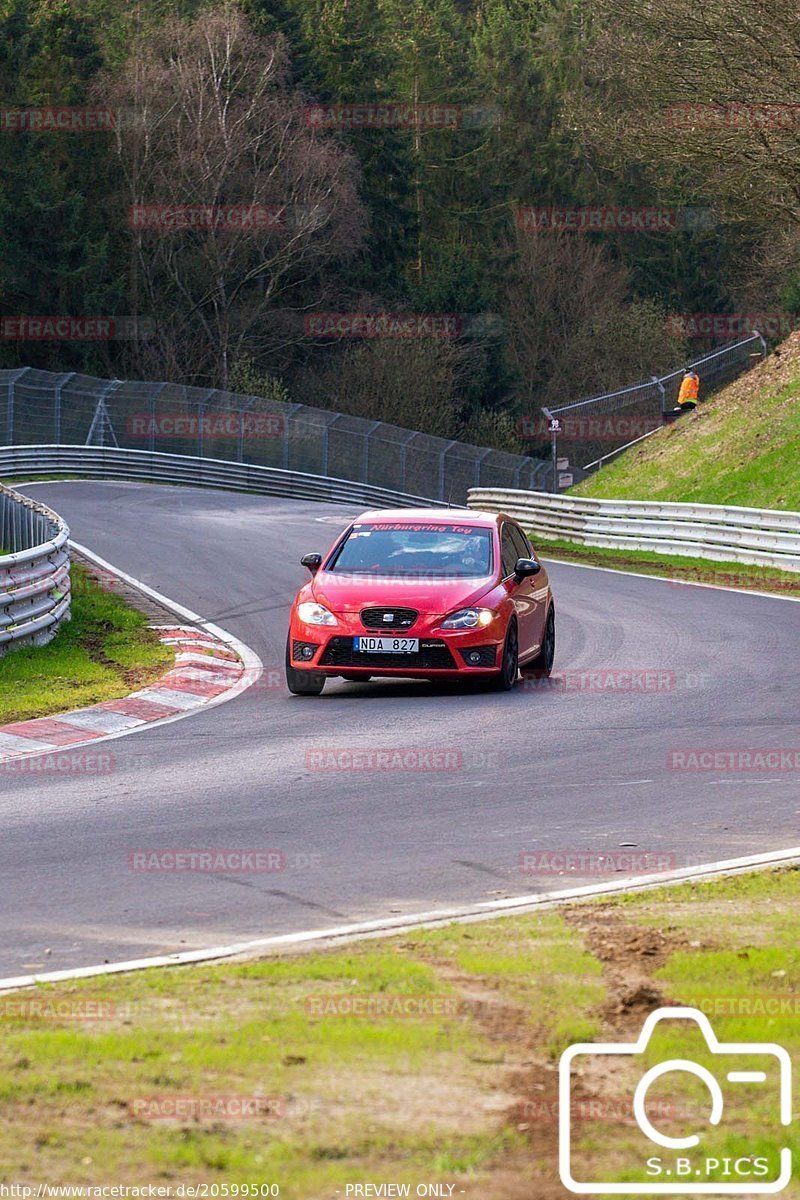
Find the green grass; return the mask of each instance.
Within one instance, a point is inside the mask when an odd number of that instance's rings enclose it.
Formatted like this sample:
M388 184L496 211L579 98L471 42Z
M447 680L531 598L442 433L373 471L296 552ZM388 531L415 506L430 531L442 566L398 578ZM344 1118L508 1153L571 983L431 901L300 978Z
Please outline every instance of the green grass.
M546 538L536 531L528 530L528 534L542 559L560 559L624 571L633 571L687 582L704 583L789 595L800 596L800 572L789 572L767 567L731 562L716 562L688 557L671 558L654 552L592 547L561 539Z
M571 490L570 494L612 498L662 500L800 510L800 367L795 342L791 339L774 355L684 417L620 456Z
M71 1002L102 995L108 1018L92 1022L14 1015L0 998L0 1099L5 1117L0 1132L0 1181L18 1177L33 1165L47 1178L60 1179L72 1164L91 1158L80 1177L108 1181L119 1179L277 1181L283 1198L329 1195L348 1182L387 1177L411 1184L446 1172L450 1179L470 1179L496 1158L523 1148L520 1134L496 1115L510 1101L504 1080L506 1049L485 1014L512 1004L523 1029L540 1030L556 1055L572 1036L600 1028L588 1015L604 997L598 964L581 949L577 934L549 914L541 920L453 929L389 943L365 943L348 950L245 964L140 974L38 989L36 995ZM136 1098L182 1094L252 1095L258 1091L282 1101L275 1120L146 1121L131 1114ZM343 1003L356 995L452 1003L443 1016L404 1017L318 1015L320 1001ZM454 963L472 978L481 997L466 997L449 967ZM546 988L539 987L530 967L553 968ZM535 1009L517 1007L523 995L537 1001Z
M797 1012L792 1018L756 1019L746 1013L713 1017L714 1029L723 1040L776 1040L796 1056L800 1048L800 871L790 869L682 885L523 916L406 934L384 941L246 963L150 971L43 987L0 998L0 1183L35 1174L54 1182L276 1182L287 1200L320 1200L351 1184L379 1180L401 1184L440 1179L488 1200L505 1200L526 1179L532 1195L556 1196L557 1125L532 1115L556 1095L558 1056L575 1040L606 1040L612 1032L628 1040L638 1032L644 1012L626 1016L614 991L625 976L649 976L668 1002L701 1004L723 993L727 1001L797 993ZM207 1118L152 1121L133 1114L136 1098L258 1094L280 1101L273 1119L226 1120ZM721 1154L773 1154L790 1132L769 1125L771 1094L730 1102L713 1146ZM576 1130L578 1155L591 1154L590 1166L630 1179L640 1177L641 1147L632 1122L586 1119ZM320 1015L319 1004L370 996L451 1004L445 1013L414 1017ZM715 1065L703 1046L671 1029L666 1027L645 1056L648 1067L668 1053ZM11 1010L14 1003L50 1000L75 1007L89 997L106 1005L104 1016L89 1020ZM617 1100L637 1077L628 1067L582 1080L582 1092ZM625 945L648 930L669 941L656 965ZM692 1080L680 1097L695 1129L707 1100ZM620 956L610 977L601 963L612 943Z
M160 642L156 633L148 627L148 618L97 585L82 566L72 564L72 620L65 623L51 642L41 647L26 647L9 652L0 661L0 722L4 723L66 711L126 695L163 674L175 662L172 649Z

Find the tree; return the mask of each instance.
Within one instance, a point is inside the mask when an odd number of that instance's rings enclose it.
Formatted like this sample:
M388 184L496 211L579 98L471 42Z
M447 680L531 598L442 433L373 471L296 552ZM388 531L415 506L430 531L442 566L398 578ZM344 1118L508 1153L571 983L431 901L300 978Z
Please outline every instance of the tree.
M631 0L621 7L617 0L593 0L593 16L597 37L591 56L593 71L605 84L586 112L594 141L615 149L615 161L635 159L712 198L731 219L762 224L766 215L783 222L800 222L800 48L795 7L780 0L706 0L700 5L687 0Z
M112 315L125 313L124 290L112 271L111 239L104 212L104 200L111 185L108 133L3 131L0 161L0 277L4 284L3 307L9 315ZM6 107L85 106L92 79L102 61L91 22L64 1L46 4L45 0L0 0L0 95ZM107 359L108 347L77 343L21 342L18 347L0 346L3 363L31 365L61 370L93 364L97 370Z
M289 85L288 57L283 37L256 35L240 10L228 3L188 21L171 19L138 40L120 77L105 77L102 93L119 109L132 115L117 130L117 147L126 185L122 202L132 213L131 293L136 312L150 312L156 321L155 338L138 346L140 370L226 388L234 360L246 354L257 360L299 334L291 313L315 294L325 296L326 273L354 256L361 242L366 217L357 195L358 171L354 157L335 139L306 122L308 98ZM158 210L177 206L193 228L148 228L159 221ZM207 214L186 218L187 206L206 208Z

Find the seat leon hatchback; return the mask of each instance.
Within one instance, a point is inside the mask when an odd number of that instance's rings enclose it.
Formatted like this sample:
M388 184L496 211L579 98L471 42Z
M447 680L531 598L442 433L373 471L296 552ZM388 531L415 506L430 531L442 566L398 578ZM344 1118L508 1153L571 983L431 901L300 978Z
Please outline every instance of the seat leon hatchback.
M555 651L555 608L548 576L519 524L511 516L467 510L433 508L368 511L352 522L326 554L308 553L300 561L312 574L293 601L286 651L286 674L289 691L299 695L320 695L329 676L361 681L376 677L405 677L453 681L477 678L502 691L514 687L520 668L549 676Z

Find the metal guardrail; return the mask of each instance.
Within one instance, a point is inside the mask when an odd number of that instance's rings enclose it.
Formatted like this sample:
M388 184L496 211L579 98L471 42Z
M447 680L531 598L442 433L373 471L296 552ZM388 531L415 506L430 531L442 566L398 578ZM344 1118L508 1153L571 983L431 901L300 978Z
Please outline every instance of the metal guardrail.
M647 501L625 501L551 495L547 493L507 489L474 488L469 491L468 504L471 508L505 512L523 522L528 529L544 537L563 538L592 546L643 550L722 561L732 561L769 566L800 572L800 512L741 507Z
M68 546L69 530L63 520L48 508L0 484L0 658L10 649L25 644L43 644L52 639L63 621L70 617L70 563Z
M430 499L353 481L224 460L191 457L186 455L102 447L52 445L0 447L0 477L48 478L57 475L77 475L81 477L154 482L216 488L311 500L399 507L429 506L436 503Z

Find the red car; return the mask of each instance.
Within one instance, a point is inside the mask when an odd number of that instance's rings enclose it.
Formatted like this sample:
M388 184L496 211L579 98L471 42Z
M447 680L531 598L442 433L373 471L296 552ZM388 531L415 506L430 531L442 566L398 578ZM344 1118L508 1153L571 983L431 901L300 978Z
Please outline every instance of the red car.
M366 512L349 526L326 555L309 553L300 560L313 576L299 591L293 604L286 653L286 674L289 691L299 695L320 695L327 677L365 681L374 676L452 680L482 678L499 691L514 687L521 667L549 676L555 651L555 610L548 577L519 524L507 515L448 509L401 509Z

